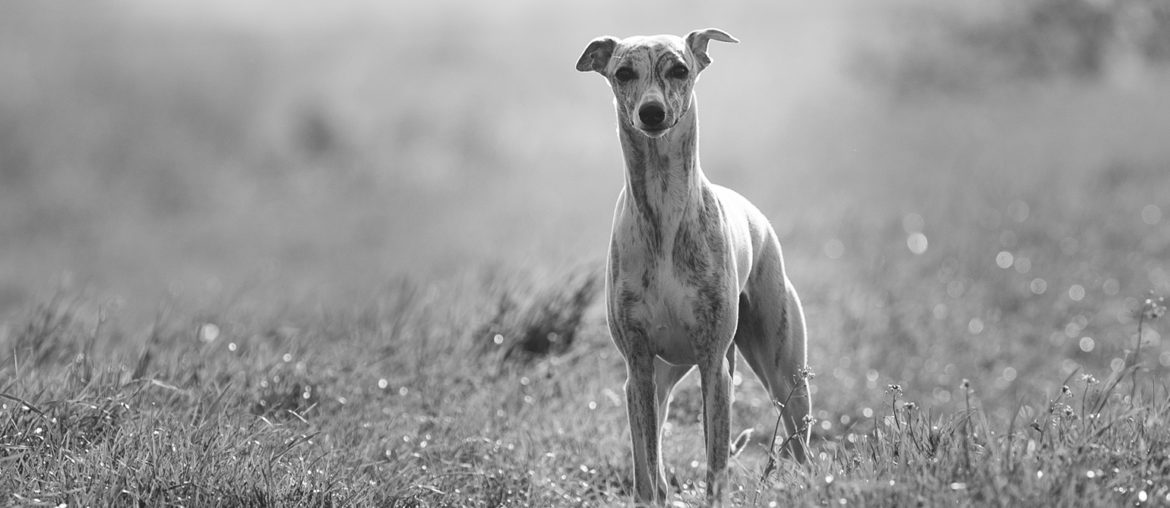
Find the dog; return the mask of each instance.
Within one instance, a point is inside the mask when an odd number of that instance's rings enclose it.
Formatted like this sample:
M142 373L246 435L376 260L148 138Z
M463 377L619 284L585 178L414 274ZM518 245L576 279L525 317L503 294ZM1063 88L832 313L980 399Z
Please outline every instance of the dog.
M607 79L615 96L619 139L625 159L625 184L617 199L606 271L607 320L614 343L624 357L627 370L625 387L632 446L635 499L642 504L665 501L669 492L660 456L661 432L674 386L697 365L703 397L708 499L721 499L733 446L730 441L732 386L737 347L780 410L792 444L784 451L800 462L806 461L810 416L805 325L800 299L786 274L777 235L764 215L741 194L709 182L699 165L697 106L693 86L710 63L708 41L739 42L724 31L712 28L694 31L682 38L672 35L638 36L620 39L608 35L591 40L575 67L580 72L596 71ZM740 450L747 436L741 435L734 447Z

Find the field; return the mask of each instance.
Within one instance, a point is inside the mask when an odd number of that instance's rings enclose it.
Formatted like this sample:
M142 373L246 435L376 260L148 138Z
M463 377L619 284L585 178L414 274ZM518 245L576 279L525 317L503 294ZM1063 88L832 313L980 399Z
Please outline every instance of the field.
M1052 2L846 2L825 6L781 2L680 10L605 3L579 9L526 0L502 7L459 2L309 4L205 2L195 6L94 2L63 7L23 0L0 6L0 500L10 506L621 506L632 494L621 358L609 340L599 288L612 207L623 178L609 91L600 77L572 69L584 46L595 36L723 27L743 43L716 46L700 84L703 168L710 179L741 191L771 217L808 317L815 457L807 466L770 459L776 413L754 377L737 374L733 427L757 430L747 451L732 462L730 503L749 506L1170 505L1170 347L1163 295L1170 295L1170 71L1170 11L1155 3L1078 1L1056 12ZM663 448L676 505L703 505L705 465L697 375L676 390Z

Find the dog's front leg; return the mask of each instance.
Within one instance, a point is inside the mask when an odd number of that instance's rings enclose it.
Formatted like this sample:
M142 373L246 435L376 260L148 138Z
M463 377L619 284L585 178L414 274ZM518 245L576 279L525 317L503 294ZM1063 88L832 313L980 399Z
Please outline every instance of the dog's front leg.
M665 499L665 492L660 492L657 482L660 458L659 454L658 423L655 393L653 355L646 351L631 351L626 357L627 371L627 378L625 386L629 422L632 443L635 493L637 501L641 503L654 503Z
M711 361L700 365L701 385L704 399L705 437L708 463L707 478L707 495L709 501L716 504L721 503L726 490L728 461L730 452L731 416L731 382L730 367L725 354L714 353L706 356Z

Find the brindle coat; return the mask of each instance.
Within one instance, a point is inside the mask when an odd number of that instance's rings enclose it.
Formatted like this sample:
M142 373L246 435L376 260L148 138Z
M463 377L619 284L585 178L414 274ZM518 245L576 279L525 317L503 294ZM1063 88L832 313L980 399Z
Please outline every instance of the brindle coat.
M699 165L696 105L693 89L698 74L710 63L707 51L708 40L738 42L719 29L692 31L685 39L667 35L626 38L601 37L591 42L576 65L579 71L597 71L607 78L615 95L619 138L625 157L626 179L615 210L606 280L608 320L613 340L627 362L626 392L632 444L636 498L642 502L665 501L668 490L660 458L661 434L672 389L679 380L698 365L703 393L708 495L719 497L730 453L731 379L735 365L734 342L774 401L787 403L781 412L789 433L802 433L790 449L795 459L805 461L808 430L803 421L811 407L803 369L807 368L804 320L798 296L786 276L778 238L763 214L738 193L709 182ZM649 126L639 114L648 106L664 112L661 122Z

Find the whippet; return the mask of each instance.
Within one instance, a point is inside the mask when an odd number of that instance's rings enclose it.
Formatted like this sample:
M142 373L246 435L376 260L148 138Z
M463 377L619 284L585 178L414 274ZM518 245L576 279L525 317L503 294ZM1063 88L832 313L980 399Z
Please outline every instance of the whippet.
M634 487L638 502L665 501L668 489L660 458L661 428L667 416L671 392L678 381L698 365L703 396L708 497L720 496L731 451L731 381L735 366L735 344L781 411L781 416L792 438L788 453L799 462L805 461L810 403L807 381L805 323L798 295L786 275L778 237L764 215L740 194L709 182L699 165L697 107L693 88L701 72L712 62L707 53L708 41L739 42L719 29L691 31L685 38L670 35L638 36L621 39L605 35L591 41L575 66L580 71L597 71L607 79L615 96L619 138L625 161L625 184L617 199L606 276L607 316L612 338L627 363L626 393L633 454ZM737 448L747 439L737 439Z

